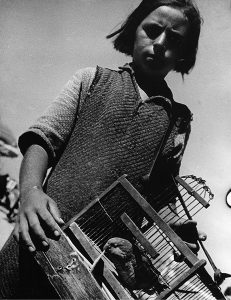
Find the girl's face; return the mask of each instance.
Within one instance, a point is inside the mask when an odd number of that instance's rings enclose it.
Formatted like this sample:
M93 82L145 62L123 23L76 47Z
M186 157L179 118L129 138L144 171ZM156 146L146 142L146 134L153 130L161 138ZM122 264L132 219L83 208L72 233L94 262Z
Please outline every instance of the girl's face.
M181 49L188 30L188 21L184 14L178 9L167 6L160 6L146 17L137 28L136 33L133 51L133 61L138 72L145 76L151 77L164 78L168 73L169 71L174 70L177 60L181 58Z

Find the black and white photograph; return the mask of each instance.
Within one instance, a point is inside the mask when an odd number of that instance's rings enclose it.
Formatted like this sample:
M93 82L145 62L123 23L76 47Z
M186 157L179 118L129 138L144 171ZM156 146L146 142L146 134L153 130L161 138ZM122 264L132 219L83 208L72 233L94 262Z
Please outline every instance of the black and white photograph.
M149 300L226 300L231 298L231 75L231 0L0 0L0 299Z

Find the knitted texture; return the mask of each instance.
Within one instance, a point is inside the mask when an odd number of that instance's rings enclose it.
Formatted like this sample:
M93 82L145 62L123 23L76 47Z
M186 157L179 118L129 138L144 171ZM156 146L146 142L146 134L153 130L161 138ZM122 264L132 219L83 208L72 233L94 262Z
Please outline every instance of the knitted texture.
M141 101L135 82L128 71L123 71L120 72L107 69L98 68L96 76L88 96L83 105L78 121L75 126L67 146L65 150L47 182L47 193L57 202L64 220L67 221L87 205L90 201L96 197L121 175L127 174L130 181L139 189L140 184L139 179L149 171L156 151L165 132L169 123L169 111L171 108L170 101L163 97L154 97L143 103ZM164 151L165 155L169 155L173 146L173 135L171 135L165 147Z
M12 236L11 236L6 243L1 251L0 256L0 298L2 299L15 297L15 286L17 290L19 283L19 272L18 251L18 246L16 242L16 240L15 242Z
M68 139L74 123L82 106L92 82L95 76L96 68L85 68L77 71L64 87L56 99L50 103L50 104L44 112L28 130L20 136L18 141L19 147L23 155L24 155L27 149L31 144L38 143L38 137L43 141L43 145L49 156L50 166L55 161L60 154Z

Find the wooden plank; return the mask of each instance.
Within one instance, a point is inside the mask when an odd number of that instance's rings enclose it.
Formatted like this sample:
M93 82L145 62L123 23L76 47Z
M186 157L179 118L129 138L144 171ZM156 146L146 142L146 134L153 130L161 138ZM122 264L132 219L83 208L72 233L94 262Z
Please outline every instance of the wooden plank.
M199 260L193 267L186 271L185 271L183 275L173 282L170 289L167 289L160 294L155 300L158 300L167 299L168 295L169 297L173 292L177 291L178 288L187 281L198 272L200 268L204 266L206 263L206 261L204 260Z
M129 300L133 299L126 291L121 285L113 274L109 269L108 269L106 261L103 270L103 276L111 287L114 292L117 296L118 297L117 299ZM71 224L69 228L84 248L93 261L94 261L98 258L99 254L92 246L85 235L76 223L75 222Z
M153 208L142 196L132 185L126 178L120 178L120 183L141 207L145 212L156 224L164 233L171 241L176 247L183 255L185 258L186 263L190 266L195 265L199 260L195 254L191 251L181 239L173 230L170 226L163 221L163 220Z
M60 239L57 241L49 240L50 248L45 252L41 251L37 251L35 255L35 259L41 266L44 270L49 280L53 286L60 297L62 299L89 300L89 299L100 300L108 300L103 293L92 274L89 271L87 267L84 263L80 255L75 252L75 247L64 233L62 232Z
M175 178L177 182L181 185L187 190L190 195L194 196L197 201L201 203L202 206L203 204L203 207L207 208L211 205L206 201L191 187L179 176L176 176Z
M146 251L150 254L151 257L155 259L156 258L160 255L159 254L155 249L152 244L148 241L139 229L126 213L124 213L121 215L121 219L123 222L128 228L136 238L142 245Z

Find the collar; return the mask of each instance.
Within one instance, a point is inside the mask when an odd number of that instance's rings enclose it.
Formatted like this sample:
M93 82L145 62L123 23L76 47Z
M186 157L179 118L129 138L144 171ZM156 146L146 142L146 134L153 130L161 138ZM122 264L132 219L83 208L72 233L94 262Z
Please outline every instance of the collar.
M162 96L170 100L170 101L174 101L173 99L173 95L170 88L168 86L165 80L163 79L160 86L158 88L160 92L159 96ZM127 63L123 66L122 66L118 68L122 71L128 71L133 78L134 78L134 74L135 74L133 66L133 62L129 62L131 63ZM154 82L153 84L155 84Z
M134 73L133 64L131 61L130 63L126 63L125 65L117 67L122 71L128 71L133 77Z
M164 79L160 88L160 95L158 96L152 96L151 95L150 100L154 98L165 98L165 101L174 106L174 109L177 114L185 119L189 122L192 120L192 114L191 112L186 105L174 101L172 92L170 88L168 86L165 80ZM135 78L134 77L134 72L135 74L133 67L133 62L131 62L117 68L122 71L127 71L132 76L134 81L136 82ZM137 85L138 87L138 84L136 83Z

